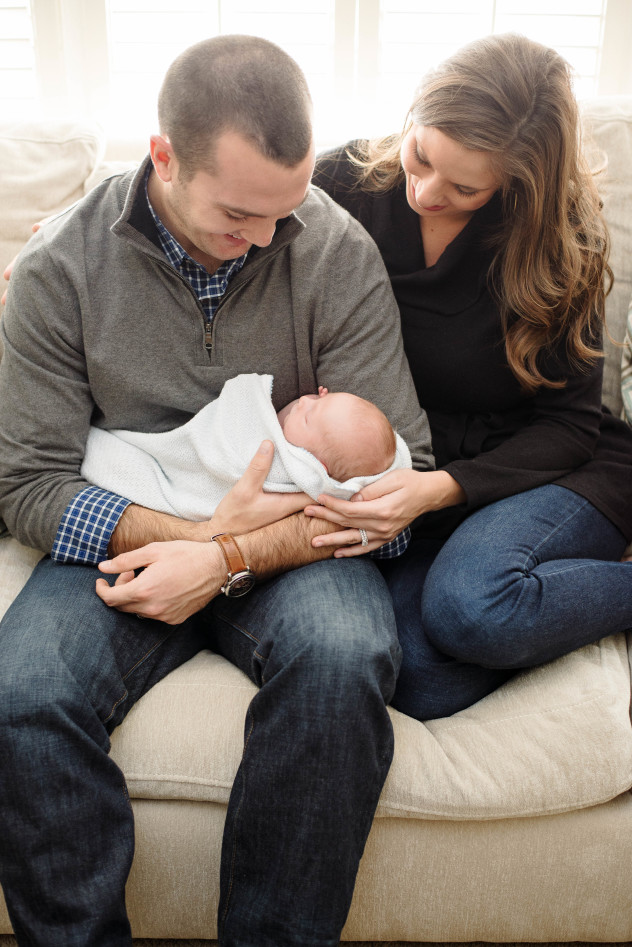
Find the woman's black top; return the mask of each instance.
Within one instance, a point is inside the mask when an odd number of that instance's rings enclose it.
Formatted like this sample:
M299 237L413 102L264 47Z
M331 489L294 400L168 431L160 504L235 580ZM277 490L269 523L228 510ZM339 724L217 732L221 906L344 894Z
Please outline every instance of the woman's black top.
M507 364L499 309L486 284L493 253L493 236L500 221L500 201L496 196L474 214L434 265L426 268L418 215L408 206L404 183L385 193L376 194L357 186L357 173L344 147L319 156L313 181L364 225L380 248L400 310L404 343L420 402L429 418L437 467L447 470L464 489L468 504L422 517L415 529L427 535L448 535L471 510L494 501L548 483L557 483L585 497L609 518L629 540L632 536L632 429L601 406L602 359L581 374L570 369L563 344L539 363L545 377L568 380L563 389L542 388L534 395L526 395Z

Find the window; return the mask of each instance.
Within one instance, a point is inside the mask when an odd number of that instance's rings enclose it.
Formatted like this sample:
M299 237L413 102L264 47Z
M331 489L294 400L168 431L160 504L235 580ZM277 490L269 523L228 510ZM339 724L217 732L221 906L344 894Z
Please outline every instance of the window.
M129 156L131 143L135 143L137 157L143 152L148 134L156 128L156 94L167 66L182 49L204 37L229 32L257 34L272 39L294 56L306 73L315 102L316 135L319 145L332 144L353 136L390 132L400 127L420 76L430 67L470 39L493 32L518 31L556 47L574 65L578 97L632 92L632 2L628 0L179 0L0 0L0 101L3 119L38 117L94 117L105 125L110 142L122 144L108 156Z
M516 32L556 48L571 64L575 71L575 90L578 97L587 97L597 93L602 36L605 16L605 3L601 0L516 0L481 0L473 4L466 0L385 0L380 4L379 45L375 85L372 96L376 102L380 122L388 115L392 101L400 103L399 114L404 114L420 76L473 38L493 33Z
M12 120L34 111L37 98L37 89L32 25L28 0L0 0L0 99L3 115L6 120Z
M138 136L138 122L142 121L144 135L154 130L157 94L166 69L178 54L197 40L222 33L244 33L262 36L280 45L298 61L306 74L316 106L317 117L324 116L326 103L332 102L334 92L335 0L265 0L184 0L175 10L173 0L106 0L109 42L111 105L108 126L129 138ZM116 104L127 101L130 106L123 115Z

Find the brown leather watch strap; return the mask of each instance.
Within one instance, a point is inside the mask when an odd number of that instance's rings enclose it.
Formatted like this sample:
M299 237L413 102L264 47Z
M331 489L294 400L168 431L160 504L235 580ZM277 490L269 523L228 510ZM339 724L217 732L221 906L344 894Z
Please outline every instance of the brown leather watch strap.
M216 541L222 550L226 561L229 576L240 572L247 571L248 567L245 561L235 538L230 533L223 533L212 536L210 541Z

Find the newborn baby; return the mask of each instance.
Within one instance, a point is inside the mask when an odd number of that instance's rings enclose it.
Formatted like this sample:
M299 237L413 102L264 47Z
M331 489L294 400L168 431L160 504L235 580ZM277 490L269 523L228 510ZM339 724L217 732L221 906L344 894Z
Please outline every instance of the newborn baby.
M332 479L343 482L357 476L377 475L387 470L393 462L396 452L396 436L386 416L371 402L349 393L329 393L327 388L320 386L317 394L305 395L291 402L278 413L277 417L286 441L309 451L324 465Z
M264 438L272 441L275 449L271 468L263 488L268 492L305 492L315 500L322 492L347 499L388 470L412 466L409 450L402 438L394 433L386 417L373 404L349 393L330 393L322 386L317 394L303 396L283 408L277 416L271 398L273 380L271 375L244 374L228 380L217 398L201 409L189 422L174 430L156 433L90 428L81 473L89 482L145 507L191 520L209 519L220 501L243 474Z

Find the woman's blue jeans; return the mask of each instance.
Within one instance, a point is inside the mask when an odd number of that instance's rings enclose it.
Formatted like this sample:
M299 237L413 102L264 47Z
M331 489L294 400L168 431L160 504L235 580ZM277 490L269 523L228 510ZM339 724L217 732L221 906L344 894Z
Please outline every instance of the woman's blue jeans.
M403 661L392 706L420 720L443 717L470 706L511 677L515 670L539 665L607 635L632 628L632 563L618 562L627 543L621 532L587 500L564 488L552 484L499 501L471 514L443 544L423 539L414 541L405 555L382 565L394 602Z
M262 584L241 600L218 599L178 628L124 614L105 606L94 592L95 568L57 564L45 559L0 624L0 876L19 943L49 947L130 947L131 938L123 894L134 848L133 816L122 773L108 755L111 734L137 699L166 674L206 646L226 656L260 686L245 720L245 749L228 808L221 864L220 943L226 947L272 947L337 944L349 907L358 865L393 751L392 729L386 706L393 694L400 658L392 606L385 583L372 561L355 559L314 564Z

